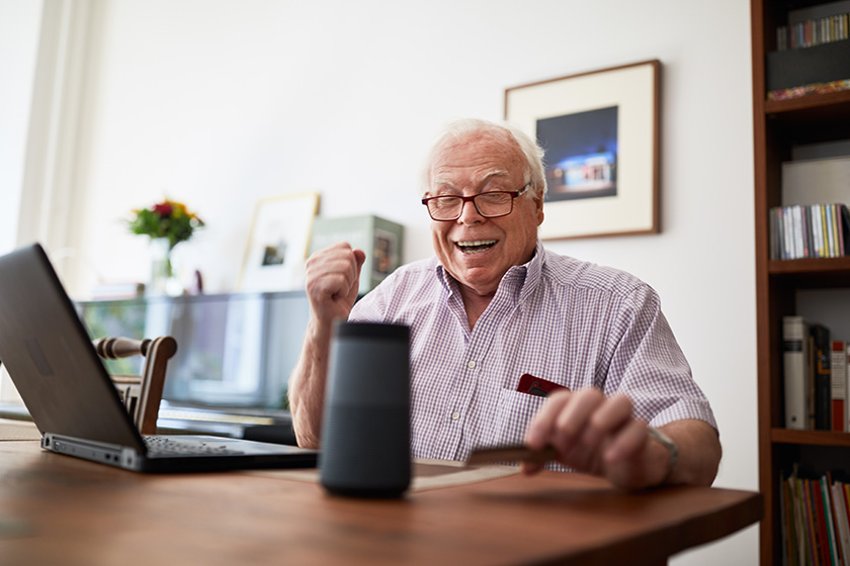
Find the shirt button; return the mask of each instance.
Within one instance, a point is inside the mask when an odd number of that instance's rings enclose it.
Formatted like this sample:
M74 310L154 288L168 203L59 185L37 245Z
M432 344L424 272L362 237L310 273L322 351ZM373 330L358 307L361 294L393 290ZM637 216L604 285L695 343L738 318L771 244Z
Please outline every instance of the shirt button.
M451 414L451 416L452 420L457 421L460 417L460 416L459 412L456 411Z
M476 366L476 362L473 360L469 360L467 364L468 369L474 369Z

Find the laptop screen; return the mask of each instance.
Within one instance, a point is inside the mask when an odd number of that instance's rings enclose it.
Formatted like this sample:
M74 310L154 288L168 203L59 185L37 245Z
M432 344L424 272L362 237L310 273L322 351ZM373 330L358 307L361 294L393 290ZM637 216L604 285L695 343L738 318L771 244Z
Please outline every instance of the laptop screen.
M309 315L309 305L304 291L202 295L173 297L159 296L127 300L85 301L76 303L79 313L91 337L120 336L135 338L169 335L177 339L178 351L169 363L163 399L173 404L215 408L239 408L288 409L285 402L287 381L299 355ZM138 357L106 361L110 373L139 373L143 361Z

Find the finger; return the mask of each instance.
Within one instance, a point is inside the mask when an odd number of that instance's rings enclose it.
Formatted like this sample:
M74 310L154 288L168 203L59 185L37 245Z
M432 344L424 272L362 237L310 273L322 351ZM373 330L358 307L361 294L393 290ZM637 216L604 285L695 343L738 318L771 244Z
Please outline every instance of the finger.
M606 466L611 466L631 459L642 451L648 439L647 428L646 423L635 419L626 424L612 439L605 451L604 456Z
M359 249L352 250L353 268L352 280L350 282L347 295L348 300L353 304L357 297L359 290L359 285L361 270L366 258L366 255L364 251Z
M553 434L550 441L560 453L565 454L579 441L589 423L591 417L605 399L600 390L591 388L574 393L570 401L556 417Z
M364 263L366 258L366 254L363 250L359 249L352 249L357 265L358 274Z
M545 468L545 464L537 462L523 461L521 464L521 470L523 474L528 475L533 475L539 472Z
M599 444L605 437L615 433L619 429L626 425L632 416L633 406L631 399L624 395L617 395L605 399L596 409L590 419L589 425L585 429L582 441L594 445Z
M568 391L558 391L549 396L538 411L527 428L525 436L525 443L530 447L534 449L542 449L549 441L552 435L555 421L558 415L564 407L569 402L572 392Z

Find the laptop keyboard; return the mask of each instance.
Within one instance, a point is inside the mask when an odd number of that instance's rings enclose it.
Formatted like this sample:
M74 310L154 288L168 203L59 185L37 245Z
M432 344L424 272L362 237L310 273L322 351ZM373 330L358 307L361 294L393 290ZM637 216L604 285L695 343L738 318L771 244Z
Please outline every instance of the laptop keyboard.
M201 441L181 441L172 437L156 436L145 436L144 439L148 449L148 455L161 457L166 456L200 456L233 455L245 454L242 451L229 448L221 444L211 444Z

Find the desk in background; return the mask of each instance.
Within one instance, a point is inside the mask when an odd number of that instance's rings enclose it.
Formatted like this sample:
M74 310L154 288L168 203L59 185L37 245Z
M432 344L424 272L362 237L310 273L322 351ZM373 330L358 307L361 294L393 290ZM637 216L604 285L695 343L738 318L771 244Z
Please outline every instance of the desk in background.
M673 554L723 537L760 520L761 500L757 493L713 488L677 487L632 494L617 491L603 480L585 475L549 472L530 478L518 474L470 484L412 493L402 500L363 500L329 497L317 484L287 479L285 471L236 472L183 475L143 475L41 451L36 441L0 441L0 558L10 564L263 564L497 564L542 563L585 564L662 564Z

